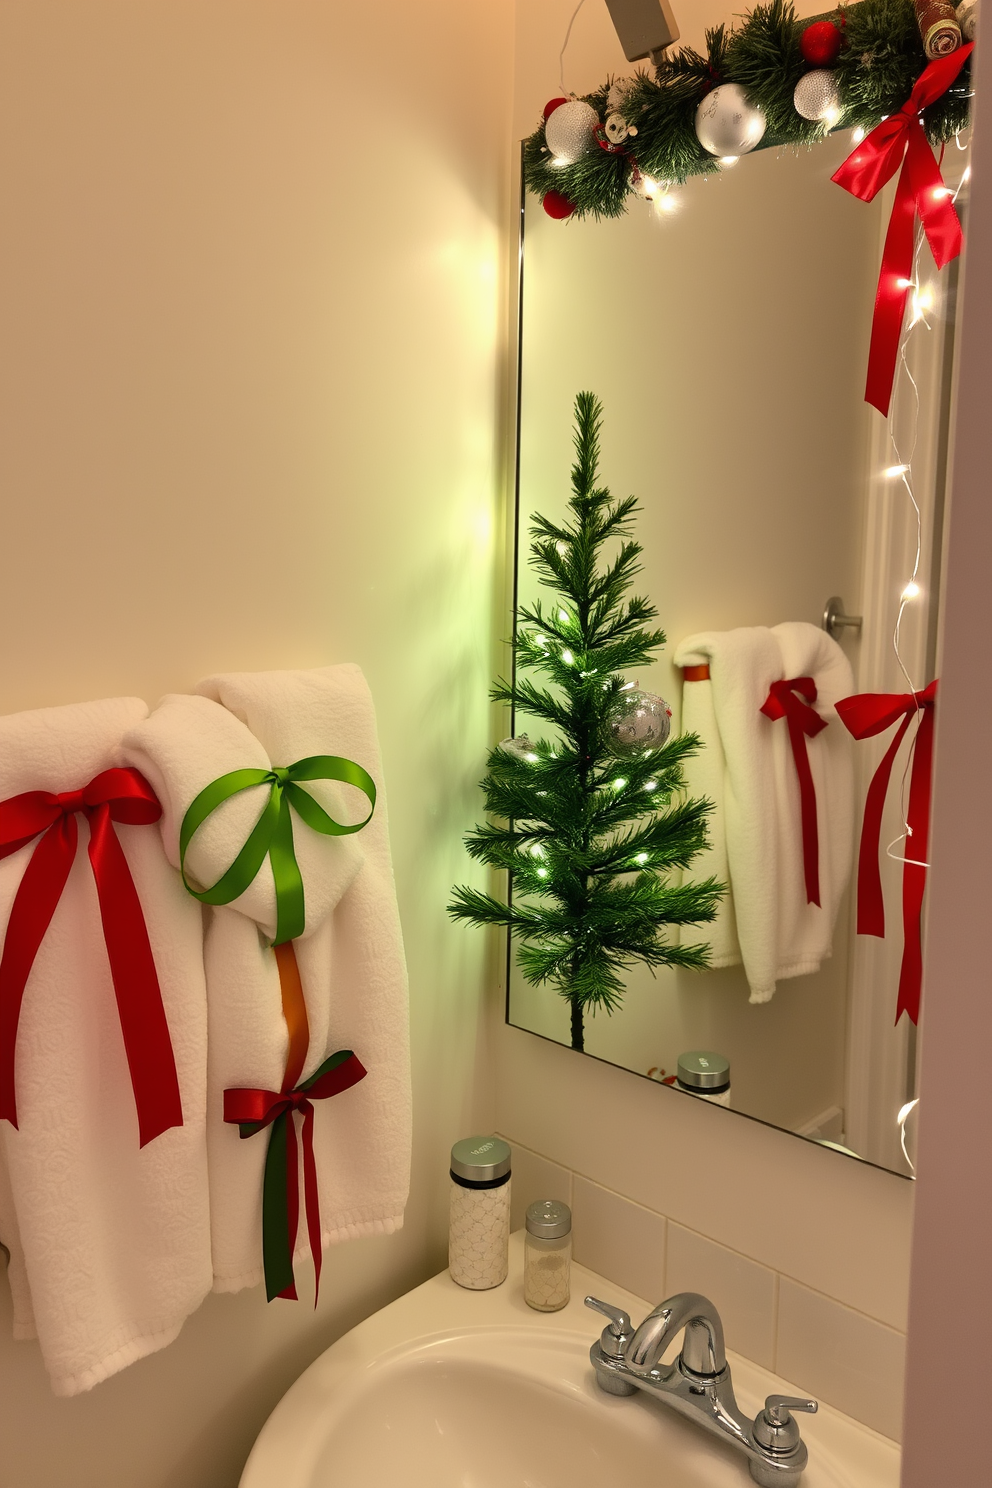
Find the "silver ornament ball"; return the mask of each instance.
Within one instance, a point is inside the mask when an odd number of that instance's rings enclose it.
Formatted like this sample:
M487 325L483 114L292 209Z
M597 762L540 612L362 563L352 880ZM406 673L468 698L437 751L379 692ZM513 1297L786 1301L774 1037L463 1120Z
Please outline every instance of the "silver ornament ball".
M979 11L979 0L962 0L957 6L955 12L956 17L965 41L970 42L976 40Z
M636 689L622 693L606 724L606 742L612 753L619 757L631 756L662 747L668 740L671 730L671 709L664 699L656 695Z
M525 733L518 736L506 738L499 742L499 749L519 760L529 763L534 763L538 758L532 742Z
M841 113L840 100L835 75L831 69L814 69L801 77L795 87L793 100L796 111L804 118L811 121L836 122Z
M766 126L766 118L762 111L750 104L742 88L729 82L715 87L700 102L695 115L695 130L700 143L711 154L719 157L738 156L752 151L762 139Z
M573 100L556 107L545 123L545 138L546 144L555 162L565 165L575 164L592 145L592 132L599 122L598 114L590 105L580 100Z

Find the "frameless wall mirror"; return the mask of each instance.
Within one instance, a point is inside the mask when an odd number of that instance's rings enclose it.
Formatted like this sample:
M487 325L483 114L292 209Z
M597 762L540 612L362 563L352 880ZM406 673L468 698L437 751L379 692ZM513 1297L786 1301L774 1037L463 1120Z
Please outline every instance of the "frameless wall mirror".
M575 395L587 388L604 404L601 475L616 497L634 492L642 504L635 534L645 549L637 588L655 603L669 642L661 659L633 681L669 701L679 727L684 677L672 660L679 642L694 633L802 621L821 626L829 601L839 596L863 624L833 630L852 667L856 692L906 692L908 684L892 649L893 628L915 557L918 524L908 486L894 470L912 455L913 491L921 512L921 549L914 602L904 606L900 651L916 688L933 678L938 643L940 550L952 383L956 264L937 275L924 247L920 260L920 291L907 319L924 317L906 344L888 423L862 400L880 250L892 199L884 193L869 207L830 183L830 175L852 149L849 131L803 151L763 149L710 179L696 179L664 204L637 203L621 220L554 222L531 195L523 203L516 581L521 604L542 593L528 561L530 515L562 519L568 499ZM584 1052L663 1083L678 1077L680 1056L701 1051L727 1061L731 1109L909 1176L912 1135L898 1119L915 1094L919 1030L895 1014L902 949L898 844L902 829L899 756L881 830L887 938L856 936L852 903L858 834L867 785L891 737L851 745L855 764L852 882L840 905L829 958L815 972L780 979L771 1000L755 1005L740 964L701 971L631 969L620 1008L586 1017ZM507 947L507 1018L513 1025L567 1045L571 1042L569 1005L551 989L525 981ZM958 185L966 156L944 163L949 186ZM658 1099L689 1099L676 1086ZM520 715L516 734L533 727Z

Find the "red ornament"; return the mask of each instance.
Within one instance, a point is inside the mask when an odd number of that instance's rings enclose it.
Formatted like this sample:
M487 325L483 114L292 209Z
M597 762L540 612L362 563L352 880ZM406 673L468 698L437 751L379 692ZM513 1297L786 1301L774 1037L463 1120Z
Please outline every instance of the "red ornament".
M543 112L543 117L545 122L556 109L569 101L566 97L562 96L551 99L545 106Z
M560 220L569 217L575 210L575 203L559 192L552 190L544 195L542 202L545 211L550 217Z
M842 35L837 25L831 21L819 21L811 24L804 30L800 39L800 47L804 60L813 67L819 68L828 67L836 61L842 46Z

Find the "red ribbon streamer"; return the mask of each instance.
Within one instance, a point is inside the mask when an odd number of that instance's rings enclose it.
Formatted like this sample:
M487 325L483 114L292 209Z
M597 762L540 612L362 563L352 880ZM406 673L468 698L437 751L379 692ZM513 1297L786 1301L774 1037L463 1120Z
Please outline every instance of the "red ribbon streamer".
M915 83L910 96L898 111L881 122L857 147L833 175L832 180L863 201L870 203L903 163L884 246L874 312L868 366L865 399L884 415L888 415L907 295L913 271L915 220L918 213L939 270L962 251L963 237L960 222L923 129L920 113L945 93L958 76L974 45L970 43L930 63Z
M759 711L773 721L786 717L791 747L799 781L805 881L807 903L820 904L818 860L819 856L816 794L807 752L806 737L812 738L827 726L827 722L808 705L816 701L817 691L812 678L802 677L772 683L768 697Z
M42 833L19 884L10 913L0 964L0 1116L17 1128L15 1085L15 1050L20 1009L29 975L70 873L79 839L75 813L85 813L90 827L88 853L94 876L138 1119L141 1147L169 1128L183 1125L181 1098L168 1025L140 901L113 823L149 825L161 818L161 807L149 784L136 769L113 768L100 773L82 789L56 794L41 790L27 792L0 803L0 859L12 855Z
M348 1058L322 1075L286 1093L252 1088L230 1088L224 1091L224 1122L242 1125L242 1136L246 1136L245 1126L253 1133L286 1115L286 1202L290 1267L299 1225L299 1193L298 1154L294 1115L299 1112L303 1117L302 1136L303 1150L304 1194L308 1235L315 1272L315 1307L318 1298L322 1259L322 1246L316 1166L313 1139L314 1114L312 1101L332 1097L359 1083L368 1074L358 1057L351 1053ZM279 1291L278 1295L297 1300L295 1283Z
M919 726L911 745L912 757L902 891L904 942L897 1003L896 1023L905 1010L914 1024L918 1022L922 981L922 909L926 880L930 807L935 699L938 685L936 679L923 692L900 694L862 694L839 701L836 711L853 737L860 740L883 733L898 720L902 720L889 747L874 774L867 793L859 856L857 933L885 937L884 904L879 863L882 816L894 761L914 717L919 717Z

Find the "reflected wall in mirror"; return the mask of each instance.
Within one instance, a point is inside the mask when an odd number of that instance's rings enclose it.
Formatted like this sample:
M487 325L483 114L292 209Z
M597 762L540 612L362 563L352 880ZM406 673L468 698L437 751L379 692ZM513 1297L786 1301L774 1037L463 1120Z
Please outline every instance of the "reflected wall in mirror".
M672 662L680 642L691 635L799 621L821 626L827 600L839 595L864 625L834 632L851 666L855 692L905 692L909 686L891 645L902 594L916 567L917 594L904 606L899 652L917 689L933 678L938 644L940 548L951 392L956 264L937 275L925 249L919 259L919 291L906 322L924 316L908 340L888 422L863 402L865 369L880 253L892 197L885 192L869 207L831 184L830 175L851 150L851 133L839 133L808 151L766 149L714 177L690 182L666 208L639 202L619 221L551 221L533 196L524 203L519 405L517 589L521 605L542 593L527 560L531 513L561 520L567 506L574 396L588 388L603 402L602 477L615 496L635 493L642 504L635 535L646 551L637 587L656 605L669 642L660 661L630 681L671 701L679 725L684 675ZM882 827L886 939L855 935L852 882L840 900L830 954L814 972L779 979L773 997L755 1004L741 964L692 971L632 969L619 1011L586 1019L585 1052L656 1080L671 1081L683 1053L708 1050L729 1062L730 1090L720 1096L732 1109L812 1139L830 1141L873 1163L910 1174L898 1113L915 1097L918 1032L906 1016L894 1023L902 946L900 840L905 753L897 761ZM507 1020L548 1039L570 1043L569 1006L550 989L526 983L508 949ZM821 837L850 835L855 855L867 785L891 737L852 743L854 799L850 822L820 821ZM914 500L898 468L912 458L912 491L921 511L919 565ZM962 151L944 176L956 188L968 158ZM521 714L514 732L533 727Z

